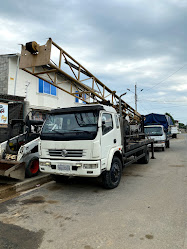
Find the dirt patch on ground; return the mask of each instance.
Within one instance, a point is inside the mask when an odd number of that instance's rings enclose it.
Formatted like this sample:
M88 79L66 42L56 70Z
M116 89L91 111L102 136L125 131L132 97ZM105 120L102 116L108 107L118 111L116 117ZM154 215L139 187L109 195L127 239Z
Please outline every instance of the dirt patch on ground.
M28 205L31 204L29 205L36 204L40 204L45 202L45 198L42 196L34 196L34 197L27 199L23 200L22 203L23 204Z
M8 224L7 224L0 222L0 248L3 249L24 249L39 248L40 244L41 244L44 233L43 229L37 232L33 232L27 229L25 229L16 225Z
M55 204L59 202L55 200L44 200L46 199L42 196L34 196L34 197L27 199L21 201L22 204L25 205L40 204L47 203L51 204Z

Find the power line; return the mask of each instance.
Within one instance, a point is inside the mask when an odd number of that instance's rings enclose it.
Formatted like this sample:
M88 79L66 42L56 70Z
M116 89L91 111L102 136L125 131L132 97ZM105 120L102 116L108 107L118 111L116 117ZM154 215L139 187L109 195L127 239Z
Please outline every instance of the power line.
M158 85L162 83L167 80L167 79L171 77L186 66L187 64L184 64L183 66L178 69L168 76L153 86L149 88L144 90L144 92L148 91L154 88Z
M187 105L171 105L169 106L159 107L159 109L171 108L176 107L186 107ZM154 107L156 108L152 108L154 109L158 109L158 107Z
M142 106L143 105L139 103L139 104L142 109L148 113L151 112L149 111Z
M156 100L142 99L138 99L139 101L143 101L146 102L144 101L153 102L164 104L177 103L187 103L187 101L171 101L157 100Z

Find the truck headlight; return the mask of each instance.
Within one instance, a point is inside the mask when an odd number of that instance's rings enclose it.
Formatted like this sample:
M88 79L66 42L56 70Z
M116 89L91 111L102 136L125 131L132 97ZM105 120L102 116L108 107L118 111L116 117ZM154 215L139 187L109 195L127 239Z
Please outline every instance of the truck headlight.
M82 167L82 163L76 163L75 166L78 167Z
M83 164L83 168L86 169L94 169L98 168L98 164Z
M39 162L39 165L42 166L51 166L51 162Z

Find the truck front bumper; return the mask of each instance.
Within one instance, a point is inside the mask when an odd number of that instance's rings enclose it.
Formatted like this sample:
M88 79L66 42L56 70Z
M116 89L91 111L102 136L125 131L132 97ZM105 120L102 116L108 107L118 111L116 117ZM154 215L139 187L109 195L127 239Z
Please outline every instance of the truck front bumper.
M89 177L96 177L100 175L101 173L101 171L100 160L96 161L77 161L59 160L55 160L39 159L39 167L41 172L46 173L58 175L74 176Z
M164 148L165 146L165 142L154 142L153 144L154 148ZM151 147L151 144L149 144L148 147Z

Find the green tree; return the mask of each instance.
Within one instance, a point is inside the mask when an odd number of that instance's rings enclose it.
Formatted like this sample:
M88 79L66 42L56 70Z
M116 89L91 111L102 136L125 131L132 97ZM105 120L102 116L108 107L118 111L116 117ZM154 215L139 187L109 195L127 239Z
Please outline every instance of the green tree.
M175 121L171 114L166 112L165 115L168 115L171 119L174 125L175 125Z
M186 127L183 123L179 123L179 129L185 129Z

